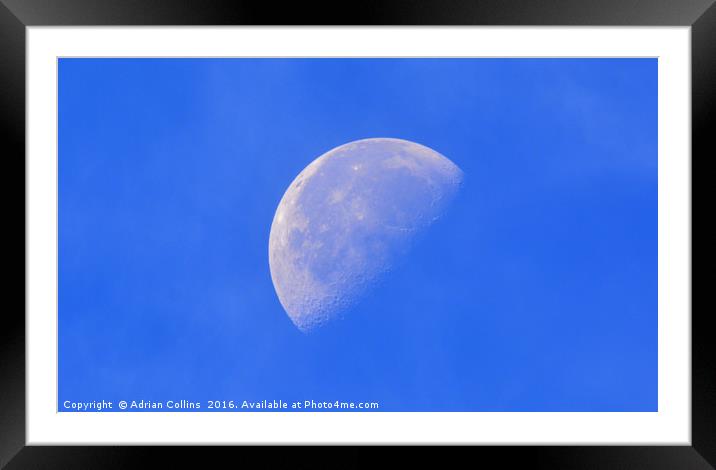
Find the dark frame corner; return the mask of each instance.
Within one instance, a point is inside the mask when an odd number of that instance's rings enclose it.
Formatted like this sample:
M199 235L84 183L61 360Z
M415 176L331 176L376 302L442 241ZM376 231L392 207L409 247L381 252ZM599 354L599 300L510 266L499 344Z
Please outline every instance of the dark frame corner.
M363 2L355 8L330 11L303 2L279 8L269 2L217 0L206 2L198 1L146 0L142 2L121 2L117 0L0 0L0 113L6 160L17 166L22 178L23 193L25 184L25 27L42 25L433 25L667 25L692 26L692 160L716 155L716 140L710 124L716 113L716 5L713 0L678 2L667 0L605 0L599 3L580 0L554 0L547 2L528 0L428 0L418 3L401 0ZM501 462L533 468L553 468L707 469L716 467L716 369L713 362L716 352L708 326L710 313L703 310L692 310L692 446L599 447L589 446L451 448L451 453L473 459L497 458ZM175 447L171 449L144 447L25 447L25 312L14 308L5 312L0 331L0 468L123 468L140 460L160 458L165 466L171 462L202 464L208 448ZM345 448L335 447L323 451L319 461L330 462L335 454L343 466L355 468L371 465L374 460L372 449L357 447ZM406 458L439 464L445 461L419 447L408 452L381 458L385 463L405 463ZM267 466L280 465L285 456L257 448L241 448L242 456L253 453ZM291 449L295 462L317 462L316 457L301 459L311 448ZM210 450L214 459L226 456L236 449L225 447ZM26 235L25 210L23 205L23 243Z

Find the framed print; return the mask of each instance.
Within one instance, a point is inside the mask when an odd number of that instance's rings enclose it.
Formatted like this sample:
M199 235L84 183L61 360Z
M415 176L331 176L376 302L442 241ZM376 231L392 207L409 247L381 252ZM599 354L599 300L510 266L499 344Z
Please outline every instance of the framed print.
M702 313L692 307L692 155L713 152L706 121L712 111L715 8L708 1L679 8L659 2L606 6L596 11L579 2L561 2L544 9L522 2L414 6L391 1L347 20L265 11L249 3L198 6L157 2L140 9L113 2L89 5L69 1L51 7L34 2L7 2L3 7L4 121L13 155L23 156L25 180L25 310L9 316L3 371L2 462L7 468L126 465L128 459L166 456L157 446L350 445L337 451L358 468L373 460L371 445L460 445L467 458L493 457L541 468L710 468L714 461L713 351ZM192 459L184 448L165 458Z

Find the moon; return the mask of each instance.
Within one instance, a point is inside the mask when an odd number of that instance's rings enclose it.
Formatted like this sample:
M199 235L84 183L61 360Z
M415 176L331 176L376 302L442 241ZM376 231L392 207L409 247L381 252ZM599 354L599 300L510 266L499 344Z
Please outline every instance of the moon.
M331 150L314 160L294 179L279 202L271 227L269 239L269 263L272 281L279 300L294 325L302 332L309 332L337 318L358 301L409 249L416 236L440 217L461 186L463 173L452 161L430 148L410 141L391 138L372 138L347 143Z

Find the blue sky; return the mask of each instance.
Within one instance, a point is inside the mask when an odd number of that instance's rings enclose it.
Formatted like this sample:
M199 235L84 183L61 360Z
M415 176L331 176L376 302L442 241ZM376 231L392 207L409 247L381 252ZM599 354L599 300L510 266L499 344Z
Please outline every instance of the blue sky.
M657 59L59 59L59 401L192 400L378 401L383 411L656 411L657 403ZM268 237L274 211L289 182L312 160L339 144L368 137L395 137L425 144L453 160L465 173L464 187L451 208L393 273L343 320L308 336L299 332L282 309L273 288L268 265Z

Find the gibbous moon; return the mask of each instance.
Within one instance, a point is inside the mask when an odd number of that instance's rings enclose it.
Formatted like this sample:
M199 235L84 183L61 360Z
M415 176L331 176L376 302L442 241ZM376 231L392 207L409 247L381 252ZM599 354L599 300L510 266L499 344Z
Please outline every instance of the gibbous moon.
M348 143L332 149L309 164L288 187L279 204L272 223L269 240L269 263L273 284L281 304L292 321L301 331L307 332L338 317L358 300L409 248L415 236L439 217L459 188L462 181L462 171L448 159L430 148L408 141L389 138L373 138Z

